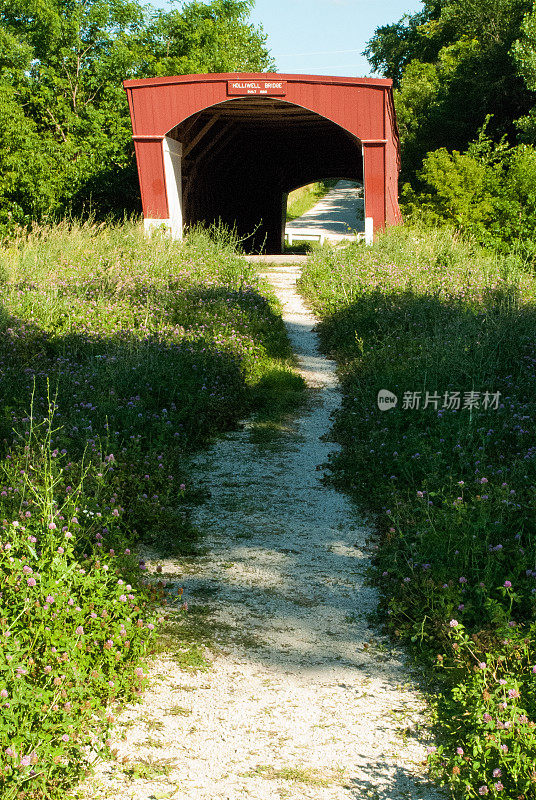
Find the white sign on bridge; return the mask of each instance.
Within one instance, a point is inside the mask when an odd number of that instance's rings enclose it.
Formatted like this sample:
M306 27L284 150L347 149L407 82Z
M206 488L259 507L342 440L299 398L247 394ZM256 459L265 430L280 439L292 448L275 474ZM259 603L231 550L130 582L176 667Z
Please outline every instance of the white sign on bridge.
M257 80L232 80L227 82L227 93L234 96L241 95L269 95L282 96L286 94L286 81L281 81Z

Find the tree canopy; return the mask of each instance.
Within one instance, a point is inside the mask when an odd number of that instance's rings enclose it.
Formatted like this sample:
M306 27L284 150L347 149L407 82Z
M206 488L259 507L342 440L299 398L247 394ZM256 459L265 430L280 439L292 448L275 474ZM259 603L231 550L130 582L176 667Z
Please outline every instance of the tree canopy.
M502 250L514 249L536 264L536 38L536 0L424 0L422 10L418 13L377 29L365 52L375 70L393 79L402 147L403 178L407 181L402 190L403 213L434 224L446 223L481 243Z
M123 79L198 72L264 71L274 68L262 29L248 22L253 0L193 0L167 11L157 10L136 0L0 0L0 225L24 224L48 214L91 207L96 213L123 212L139 208L139 201L127 100L122 85Z
M413 176L428 152L441 147L464 149L476 135L488 116L490 120L488 131L498 140L505 133L511 142L515 142L520 120L528 115L534 103L534 69L536 62L531 61L536 51L536 21L530 22L535 12L532 0L425 0L422 11L412 16L405 16L398 23L378 28L369 43L365 52L375 70L393 79L403 148L403 161L406 178Z

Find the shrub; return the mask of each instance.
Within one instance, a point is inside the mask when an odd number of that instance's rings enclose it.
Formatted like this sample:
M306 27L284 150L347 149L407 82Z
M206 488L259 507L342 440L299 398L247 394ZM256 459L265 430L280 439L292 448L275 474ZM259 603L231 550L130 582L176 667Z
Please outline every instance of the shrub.
M444 148L429 153L424 160L422 169L418 174L419 186L416 190L406 183L402 192L402 206L404 214L409 220L422 221L429 225L449 225L480 244L498 249L505 253L514 248L533 264L536 251L536 196L534 188L536 177L536 148L526 145L509 148L503 143L493 144L483 130L478 140L471 145L465 153L455 151L449 152Z

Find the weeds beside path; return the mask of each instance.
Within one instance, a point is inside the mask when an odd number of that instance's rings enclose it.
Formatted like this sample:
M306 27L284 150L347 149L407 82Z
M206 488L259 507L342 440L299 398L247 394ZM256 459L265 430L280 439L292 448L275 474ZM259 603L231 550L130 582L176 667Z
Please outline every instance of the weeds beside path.
M536 546L534 516L535 487L536 285L533 269L514 253L502 255L476 247L447 230L404 226L385 232L370 249L352 245L340 252L318 251L306 264L300 287L321 318L321 346L340 363L344 400L334 424L334 436L342 448L331 464L331 479L375 515L379 545L374 562L381 607L391 633L413 647L417 660L435 668L439 741L430 763L436 776L452 786L455 797L474 798L485 796L533 800L536 796ZM377 398L387 391L399 404L382 407Z
M291 349L276 303L259 292L255 273L228 243L193 230L182 244L158 235L146 238L136 222L107 226L64 222L0 243L0 706L0 795L3 800L60 799L86 770L88 755L105 749L115 706L141 693L144 682L143 656L152 649L156 629L150 600L162 591L144 581L145 565L134 556L134 545L154 541L176 554L196 551L197 535L188 508L201 498L186 465L191 453L217 432L233 427L238 419L256 409L292 405L303 396L303 381L290 370Z
M308 403L300 417L254 419L195 457L192 472L210 493L209 501L195 511L195 522L205 534L205 554L192 559L175 559L162 550L147 550L145 558L154 577L167 581L168 595L182 588L190 609L184 620L169 608L165 651L154 659L151 685L140 705L128 708L122 716L115 743L116 760L100 764L98 774L76 793L85 798L113 797L119 800L173 797L188 800L280 799L345 800L370 797L379 800L431 800L440 796L422 777L423 745L415 736L423 724L423 701L408 683L408 671L399 654L368 625L367 617L376 607L376 592L363 581L369 558L368 528L345 496L323 484L321 467L334 447L324 439L340 399L333 364L319 354L313 329L314 321L296 293L297 268L283 267L268 275L285 305L285 320L302 372L310 387Z

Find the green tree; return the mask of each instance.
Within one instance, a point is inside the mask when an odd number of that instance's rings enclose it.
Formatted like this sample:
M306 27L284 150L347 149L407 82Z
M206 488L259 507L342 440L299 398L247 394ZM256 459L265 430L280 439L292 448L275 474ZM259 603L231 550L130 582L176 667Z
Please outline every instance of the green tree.
M13 88L5 82L0 82L0 231L10 229L16 225L27 225L57 208L57 193L61 187L61 174L62 154L57 144L52 137L39 131L34 121L27 117L23 111ZM51 165L55 165L57 171L51 171Z
M422 13L402 19L388 34L383 28L377 30L366 51L373 65L399 84L394 98L401 121L402 159L405 178L413 180L427 152L443 147L462 151L474 137L488 115L492 115L490 130L498 141L505 132L514 143L516 134L515 120L527 113L533 103L531 93L520 74L511 47L519 37L525 13L532 8L532 0L439 0L435 3L425 3Z
M23 141L30 141L37 160L48 161L49 182L46 192L37 177L37 168L25 172L27 184L35 175L35 191L43 195L42 203L29 202L30 193L18 193L16 219L37 218L47 211L79 210L89 206L98 213L131 211L140 207L128 106L122 82L125 78L194 72L264 70L273 66L266 47L266 35L247 21L253 0L214 0L208 3L191 2L165 13L142 5L139 0L0 0L0 78L12 117L27 136L9 137L7 120L0 133L0 153L11 147L10 172L15 186L15 167L26 163L28 148Z
M150 48L155 59L150 71L155 75L188 74L211 72L257 71L261 72L275 69L275 65L266 47L266 37L261 28L256 28L247 21L254 0L214 0L209 5L195 0L182 8L160 13L149 30L149 35L152 39Z

